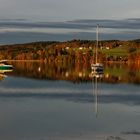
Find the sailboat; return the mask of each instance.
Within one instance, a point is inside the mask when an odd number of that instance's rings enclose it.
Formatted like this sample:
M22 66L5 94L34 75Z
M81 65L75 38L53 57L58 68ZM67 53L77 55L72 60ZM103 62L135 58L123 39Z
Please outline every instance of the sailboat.
M96 45L95 49L96 47L95 52L95 63L92 63L91 65L91 69L93 73L103 73L103 71L104 69L102 64L100 63L98 63L98 46L99 34L98 36L99 32L99 25L97 25L96 34Z

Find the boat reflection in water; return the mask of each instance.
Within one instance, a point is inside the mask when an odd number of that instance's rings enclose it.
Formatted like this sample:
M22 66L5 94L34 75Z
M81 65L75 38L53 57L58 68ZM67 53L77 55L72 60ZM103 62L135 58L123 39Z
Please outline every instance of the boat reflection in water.
M12 69L8 70L0 70L0 81L5 79L7 77L7 73L12 72L14 70Z
M0 72L0 81L4 80L4 78L8 77L4 74L1 74Z
M96 119L98 116L98 97L100 93L98 85L98 81L102 79L104 74L103 71L98 72L92 71L90 75L90 76L92 79L93 90L93 94L95 97L95 107Z
M6 61L2 62L4 61L0 61L0 80L5 80L3 79L7 77L7 75L6 74L13 71L13 67L14 66L3 63Z

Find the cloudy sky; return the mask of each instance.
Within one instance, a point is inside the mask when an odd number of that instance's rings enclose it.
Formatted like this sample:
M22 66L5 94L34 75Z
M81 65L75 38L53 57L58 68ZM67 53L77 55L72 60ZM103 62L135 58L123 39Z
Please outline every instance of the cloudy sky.
M138 0L118 0L120 1L114 0L0 0L0 18L16 18L33 19L37 20L54 21L70 20L81 19L115 19L138 18L140 14L140 1Z
M0 44L19 43L35 41L48 40L53 40L64 41L74 39L95 39L96 24L100 24L101 28L100 30L101 34L101 39L135 39L139 38L140 34L140 17L139 19L140 11L140 0L122 0L119 2L115 0L0 0Z

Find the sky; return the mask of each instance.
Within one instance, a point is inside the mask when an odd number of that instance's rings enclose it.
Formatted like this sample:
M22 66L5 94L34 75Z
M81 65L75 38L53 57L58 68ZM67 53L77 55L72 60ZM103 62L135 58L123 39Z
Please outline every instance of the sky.
M139 19L140 11L140 0L122 0L119 2L116 0L0 0L0 44L8 44L29 42L40 41L46 41L51 40L64 41L74 39L86 39L91 40L91 39L95 40L96 25L98 24L100 25L101 39L138 39L140 35L140 17Z
M69 20L86 19L119 19L134 18L138 18L140 14L140 1L138 0L118 0L120 1L114 0L0 0L0 18L3 18L10 19L8 18L19 19L21 18L26 19L40 20L47 21L65 21Z

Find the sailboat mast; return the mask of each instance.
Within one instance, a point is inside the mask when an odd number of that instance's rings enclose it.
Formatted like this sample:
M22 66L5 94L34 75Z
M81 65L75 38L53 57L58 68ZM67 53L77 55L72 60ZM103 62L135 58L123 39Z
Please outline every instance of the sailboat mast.
M96 52L95 55L96 53L95 59L95 63L97 63L98 59L97 61L98 53L98 46L99 34L98 36L99 32L99 25L97 23L96 36Z

